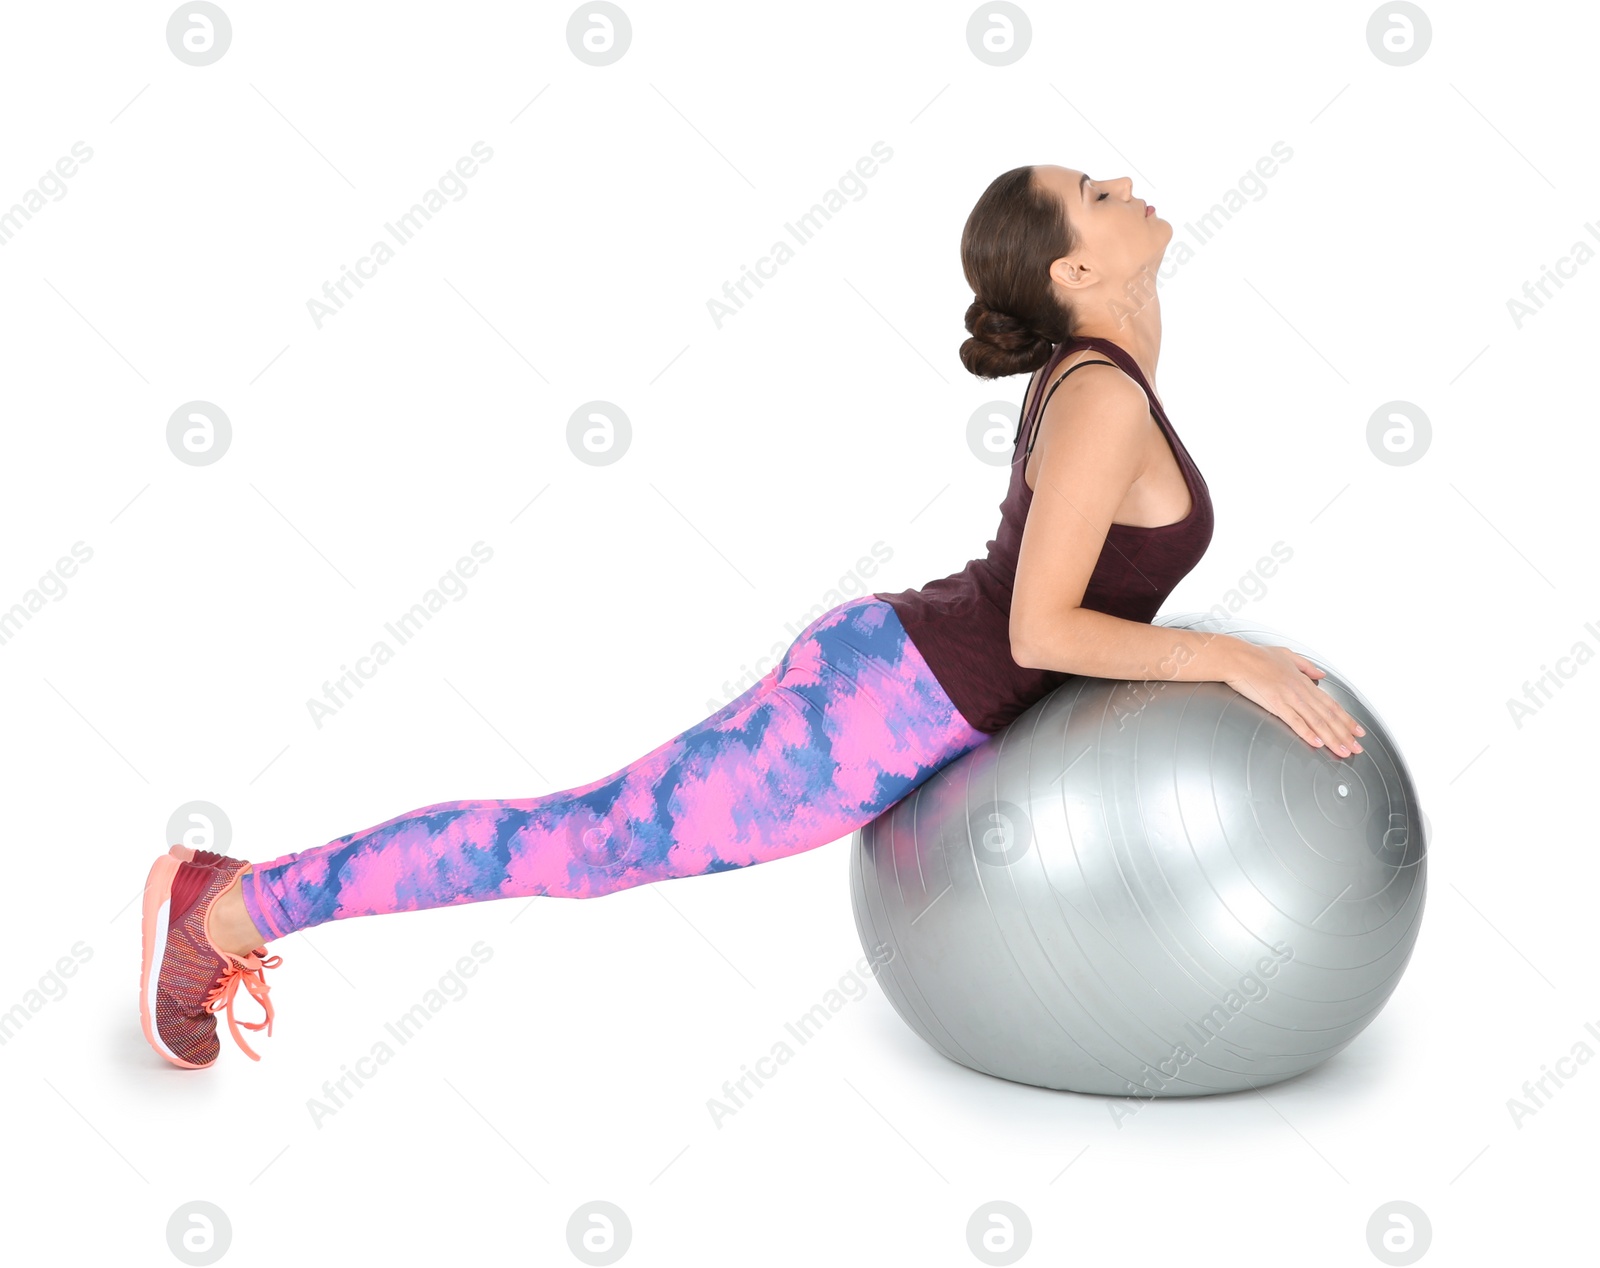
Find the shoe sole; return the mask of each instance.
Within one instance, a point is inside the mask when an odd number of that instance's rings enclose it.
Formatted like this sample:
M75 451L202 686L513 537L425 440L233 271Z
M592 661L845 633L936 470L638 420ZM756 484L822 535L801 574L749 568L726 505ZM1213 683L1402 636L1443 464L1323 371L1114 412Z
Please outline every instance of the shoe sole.
M182 860L173 853L158 858L148 874L143 895L142 922L142 959L140 985L140 1013L143 1032L150 1045L167 1060L183 1068L192 1069L207 1068L215 1062L195 1063L186 1061L171 1051L161 1039L155 1023L156 997L169 926L172 881Z

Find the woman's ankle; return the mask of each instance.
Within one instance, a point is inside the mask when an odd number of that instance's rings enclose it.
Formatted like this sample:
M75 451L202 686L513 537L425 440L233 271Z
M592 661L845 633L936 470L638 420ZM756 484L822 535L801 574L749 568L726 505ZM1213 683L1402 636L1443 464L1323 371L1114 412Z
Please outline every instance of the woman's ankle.
M243 899L243 877L253 869L246 867L240 871L230 886L215 900L207 917L207 934L217 949L242 958L269 940L256 927L249 914Z

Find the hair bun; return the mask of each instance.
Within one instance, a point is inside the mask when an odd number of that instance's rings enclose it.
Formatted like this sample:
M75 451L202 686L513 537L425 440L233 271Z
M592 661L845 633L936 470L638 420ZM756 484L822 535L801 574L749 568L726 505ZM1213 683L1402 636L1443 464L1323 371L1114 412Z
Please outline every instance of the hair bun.
M1011 314L990 307L975 297L966 314L965 326L973 337L1007 351L1019 351L1023 346L1052 341Z
M975 298L966 311L965 325L971 336L962 346L960 356L969 372L988 378L1000 377L1030 371L1047 361L1055 345L1052 339L1008 313L988 307L982 300Z

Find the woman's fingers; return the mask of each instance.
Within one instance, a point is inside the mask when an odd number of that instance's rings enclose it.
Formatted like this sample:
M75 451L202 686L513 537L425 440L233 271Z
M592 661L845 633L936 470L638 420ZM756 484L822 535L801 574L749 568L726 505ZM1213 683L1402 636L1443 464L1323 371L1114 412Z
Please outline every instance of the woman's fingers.
M1301 713L1289 705L1285 705L1277 714L1302 740L1313 746L1319 746L1323 743L1315 729Z
M1314 726L1323 741L1345 755L1363 750L1356 737L1365 734L1364 728L1330 696L1316 685L1326 675L1326 671L1292 649L1284 648L1311 684L1309 702L1301 707L1315 719Z
M1299 654L1290 651L1291 657L1309 682L1307 688L1309 694L1302 698L1302 709L1310 719L1319 736L1319 742L1327 745L1344 757L1362 750L1354 738L1354 720L1316 685L1326 675L1326 671Z
M1320 689L1314 686L1309 688L1309 695L1315 698L1300 707L1313 715L1315 728L1327 744L1343 756L1363 751L1355 736L1356 723L1341 707Z
M1254 683L1248 673L1228 682L1236 691L1278 716L1303 740L1314 747L1326 747L1340 756L1348 757L1363 750L1358 738L1366 731L1317 681L1327 676L1328 672L1286 646L1263 646L1256 652L1264 664L1259 683Z
M1356 752L1363 751L1357 739L1358 735L1364 735L1365 731L1353 716L1335 701L1325 695L1324 696L1330 707L1334 723L1339 729L1347 744L1351 744Z

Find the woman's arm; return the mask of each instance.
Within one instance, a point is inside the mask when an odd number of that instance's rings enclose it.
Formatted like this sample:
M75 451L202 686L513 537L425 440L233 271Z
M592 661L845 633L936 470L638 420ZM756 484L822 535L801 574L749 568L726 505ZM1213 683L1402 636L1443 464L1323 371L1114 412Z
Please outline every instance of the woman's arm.
M1287 648L1261 646L1235 636L1146 624L1082 608L1082 599L1109 532L1112 518L1143 468L1150 405L1138 385L1121 374L1083 372L1062 384L1046 405L1035 446L1041 450L1032 499L1019 550L1010 621L1011 654L1018 665L1117 680L1222 681L1283 720L1309 745L1327 745L1343 757L1362 750L1357 738L1365 731L1334 699L1314 684L1326 671Z
M1086 609L1080 605L1116 511L1143 470L1151 421L1148 401L1138 385L1110 365L1101 371L1088 367L1061 384L1048 401L1035 442L1038 460L1033 496L1023 534L1013 592L1010 627L1013 660L1024 666L1113 679L1227 680L1235 669L1238 638L1158 627Z
M1014 645L1013 659L1021 666L1117 680L1227 681L1241 677L1246 667L1242 641L1235 636L1179 629L1133 621L1077 606L1062 614L1043 637L1025 648Z

